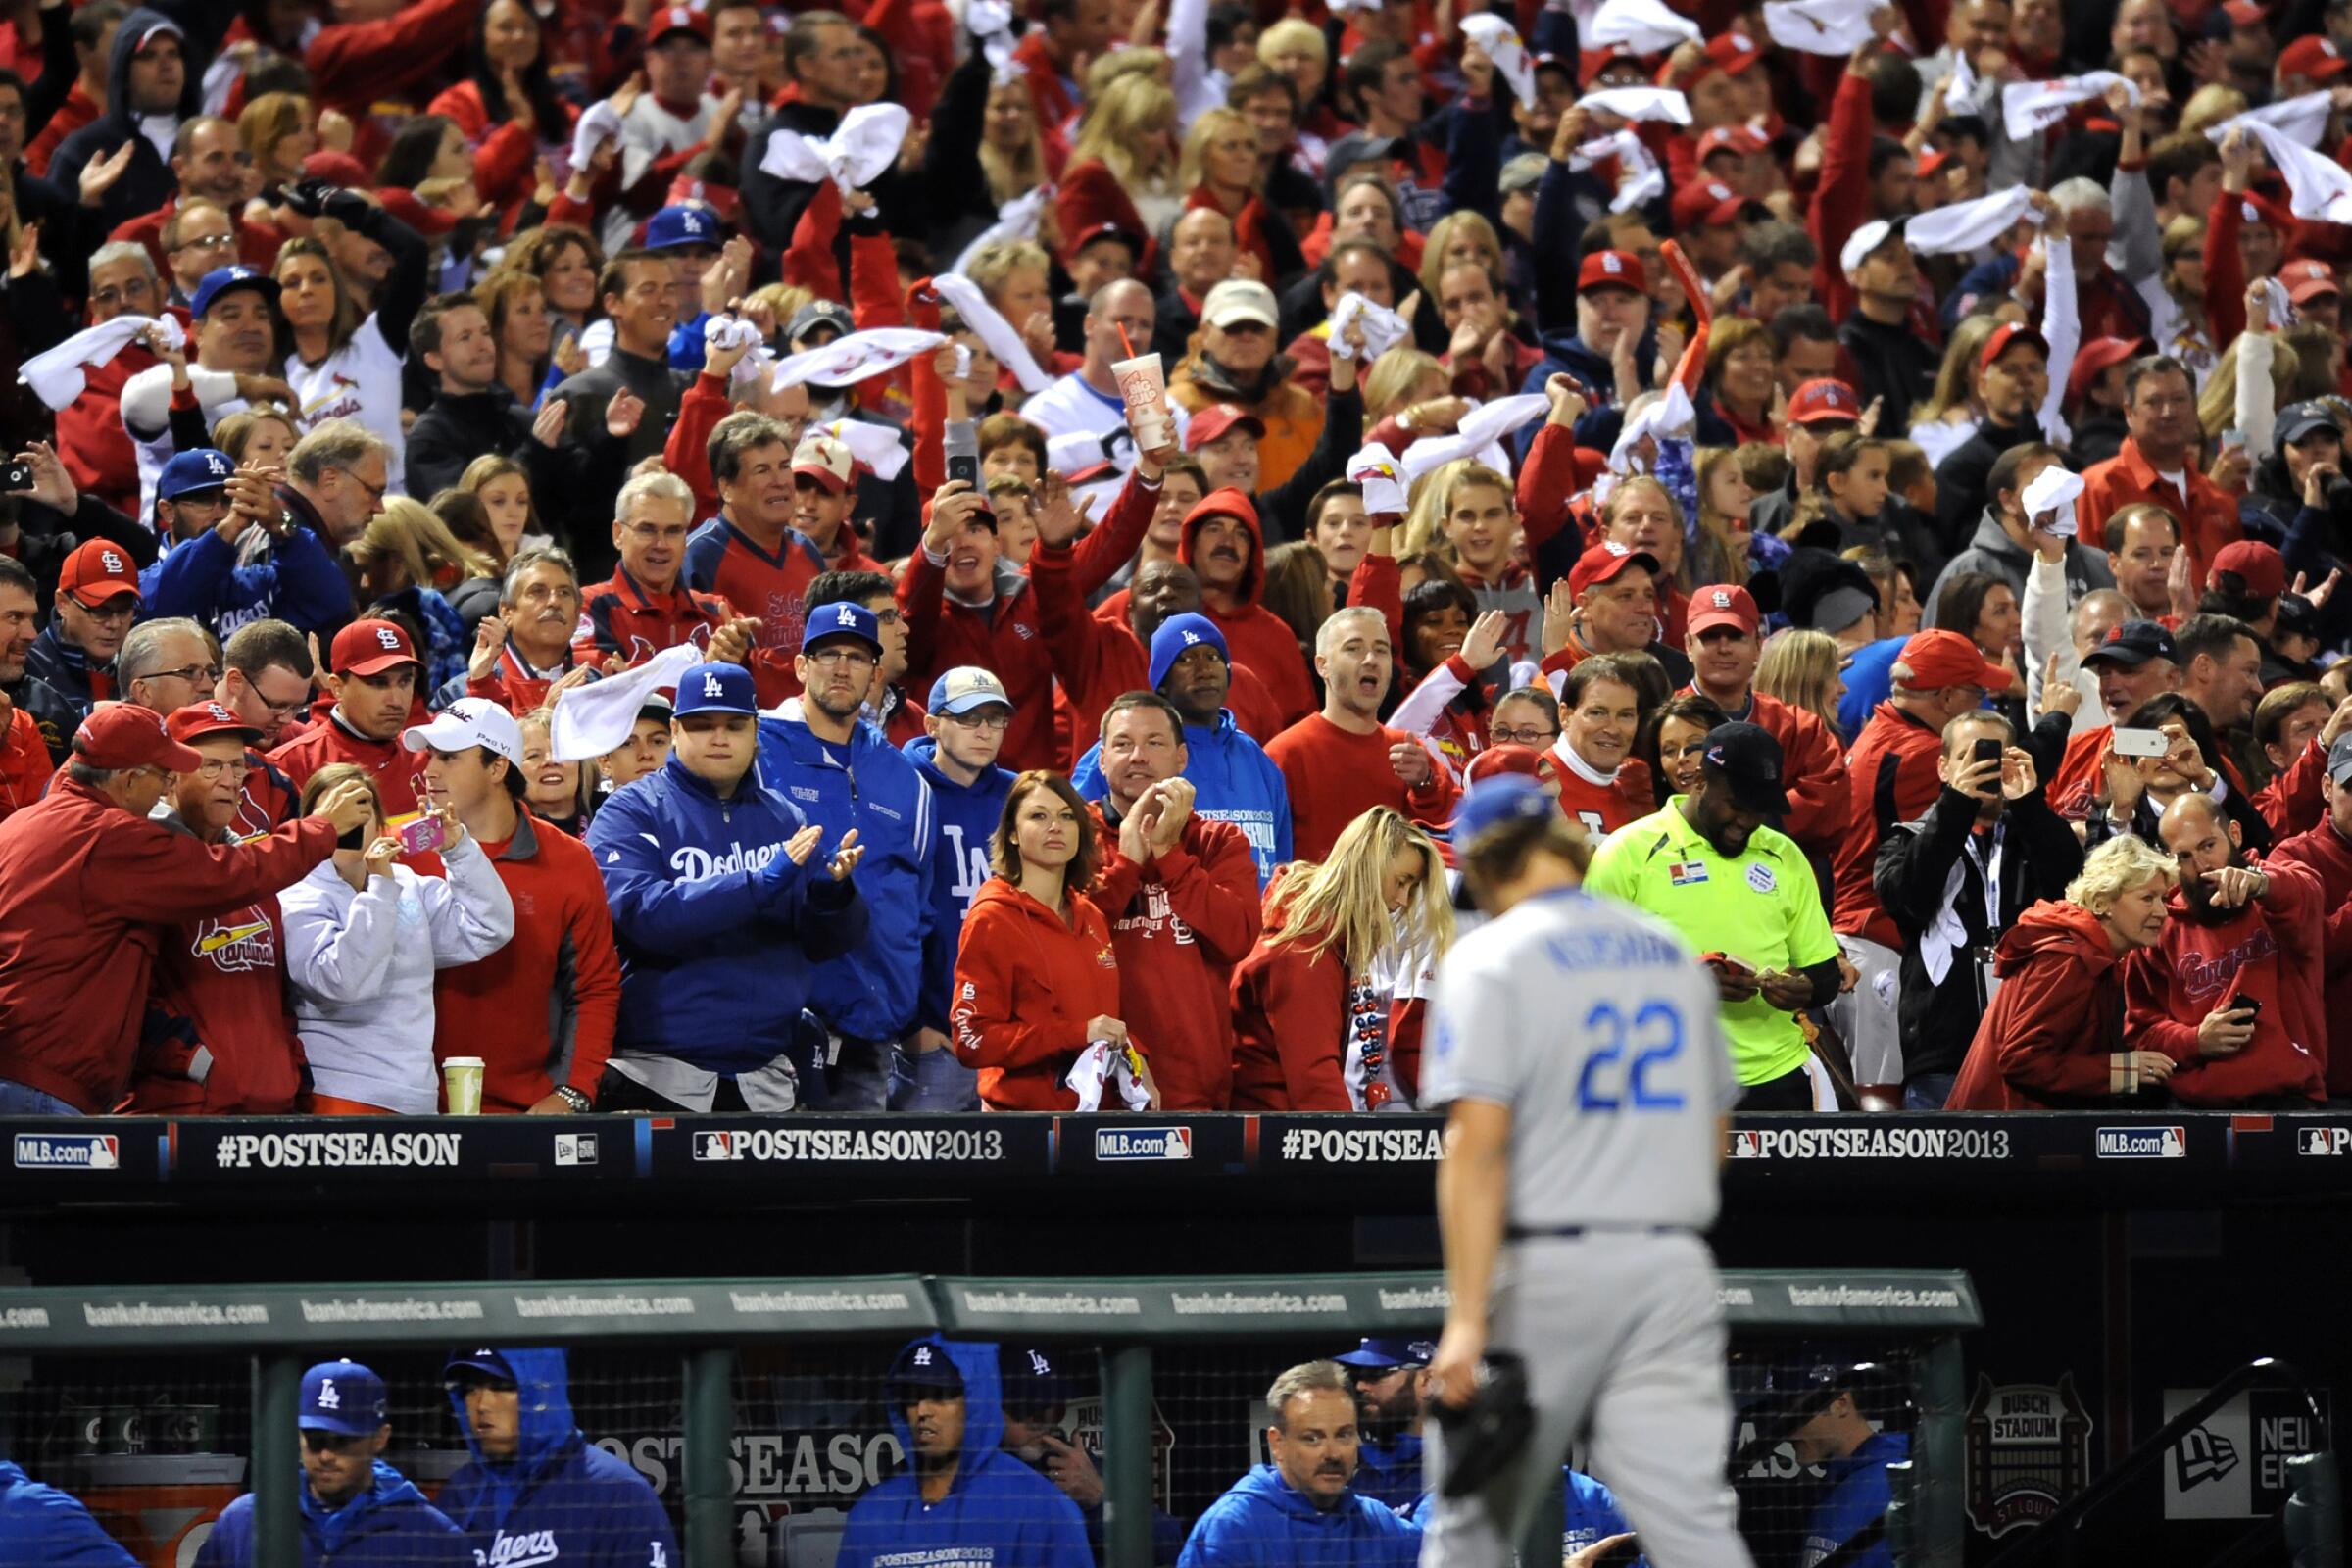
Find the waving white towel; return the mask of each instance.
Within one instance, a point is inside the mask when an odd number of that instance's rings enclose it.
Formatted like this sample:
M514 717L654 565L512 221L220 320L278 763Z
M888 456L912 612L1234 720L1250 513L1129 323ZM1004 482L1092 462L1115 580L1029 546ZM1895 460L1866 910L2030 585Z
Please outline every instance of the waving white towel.
M911 455L893 427L863 420L841 418L815 427L841 442L858 461L885 481L894 480L904 469Z
M1536 97L1534 64L1524 41L1509 21L1492 13L1483 13L1463 19L1459 24L1460 30L1477 44L1506 80L1523 106L1534 108Z
M1611 452L1608 464L1610 471L1623 475L1636 472L1639 466L1633 448L1644 437L1660 439L1689 434L1695 424L1695 410L1685 388L1678 381L1671 384L1664 394L1652 400L1623 421L1621 433Z
M1579 107L1598 110L1635 122L1650 121L1686 125L1693 123L1687 96L1679 90L1651 87L1618 87L1589 92L1577 101Z
M121 352L149 328L160 326L174 346L185 345L185 335L175 318L124 315L77 332L54 348L23 362L19 377L51 411L62 411L74 403L86 389L86 369L109 365Z
M2001 100L2006 131L2011 141L2024 141L2062 122L2075 105L2103 99L2109 88L2119 84L2126 87L2129 101L2135 105L2141 100L2137 86L2125 77L2111 72L2099 71L2047 81L2013 83L2003 88Z
M1638 54L1666 53L1684 41L1700 42L1704 36L1697 23L1677 13L1658 0L1603 0L1584 36L1588 47L1596 49L1621 42Z
M1365 359L1376 360L1391 348L1410 338L1411 329L1396 312L1374 302L1357 292L1350 291L1341 296L1331 315L1330 350L1335 358L1353 358L1354 351L1343 339L1349 326L1360 320L1363 330Z
M1345 471L1348 480L1361 486L1363 503L1367 514L1402 514L1408 510L1407 481L1397 458L1385 444L1373 443L1365 446L1348 460Z
M2074 537L2078 531L2075 502L2085 490L2083 479L2059 465L2053 464L2043 469L2027 485L2020 501L2021 509L2027 517L2047 532L2059 537ZM2055 514L2050 522L2041 524L2038 520L2048 514Z
M2298 218L2352 225L2352 174L2324 155L2298 144L2278 127L2255 121L2242 127L2259 142L2290 190L2290 212Z
M1453 434L1415 441L1402 455L1401 463L1407 480L1415 480L1445 464L1461 458L1481 456L1493 466L1495 460L1487 451L1506 437L1548 413L1550 400L1543 394L1518 394L1481 406L1464 416ZM1507 456L1502 465L1507 469Z
M822 139L784 129L774 131L760 165L762 172L778 179L814 182L830 177L845 192L865 188L896 162L912 119L908 111L898 104L875 103L851 110L832 136Z
M851 334L815 349L784 358L777 363L770 385L777 391L806 382L832 387L849 386L894 369L925 352L933 351L948 341L944 334L905 328L875 328Z
M703 649L691 644L680 644L658 654L633 669L566 690L558 697L550 725L551 754L556 761L591 760L609 754L628 739L640 710L659 689L673 687L686 669L707 657Z
M1002 364L1011 369L1018 383L1026 392L1035 393L1052 384L1054 379L1038 366L1020 335L987 300L979 286L965 276L952 272L933 276L933 286L981 339Z
M1951 254L1969 251L2004 238L2020 220L2041 222L2032 203L2033 191L2023 188L2013 188L1973 200L1948 205L1908 219L1903 229L1907 248L1920 255Z
M1774 41L1788 49L1818 55L1843 57L1873 40L1876 35L1870 21L1878 0L1773 0L1764 7L1765 27Z
M2209 127L2208 134L2218 142L2233 127L2258 123L2273 127L2303 147L2316 149L2323 139L2332 107L2332 93L2321 91L2253 109Z
M570 156L570 169L587 172L599 146L607 140L619 141L623 133L621 116L609 101L599 101L583 112L575 124Z

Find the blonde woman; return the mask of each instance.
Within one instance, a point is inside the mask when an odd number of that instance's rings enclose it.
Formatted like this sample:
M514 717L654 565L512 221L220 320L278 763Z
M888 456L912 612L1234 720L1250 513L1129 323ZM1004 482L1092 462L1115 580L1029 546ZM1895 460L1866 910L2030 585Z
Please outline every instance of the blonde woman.
M295 92L272 92L260 95L249 102L237 118L238 136L255 175L265 187L289 185L304 177L304 161L319 147L309 99Z
M323 217L391 253L392 265L365 314L357 295L323 240L312 235L288 240L280 249L271 272L279 288L279 308L291 334L291 350L284 363L284 377L295 394L295 411L305 433L336 417L353 419L385 443L389 492L402 495L406 426L403 416L403 378L410 327L428 291L428 248L417 233L385 211L345 191L326 197Z
M943 83L923 147L921 172L929 237L943 264L997 219L1002 206L1054 177L1032 96L1022 74L997 74L983 50L973 49Z
M1329 44L1318 26L1300 17L1288 16L1260 31L1256 51L1259 62L1290 78L1299 110L1297 149L1311 174L1320 180L1330 144L1354 128L1335 112L1322 96L1330 72Z
M467 612L475 622L496 604L498 566L483 553L463 543L427 506L409 497L388 498L383 509L345 550L346 571L362 604L390 602L390 608L404 612L424 633L423 659L427 676L419 690L432 691L465 673L469 646Z
M1364 380L1366 428L1376 427L1388 418L1410 410L1425 410L1440 403L1451 404L1450 379L1439 359L1423 351L1399 345L1375 359ZM1429 424L1418 417L1412 422L1416 430L1427 431Z
M2225 430L2237 429L2245 438L2244 449L2250 463L2268 455L2273 446L2276 410L2289 401L2287 393L2300 368L2299 356L2284 341L2250 320L2247 330L2236 337L2222 351L2197 394L2198 420L2207 442L2216 442ZM2241 385L2241 364L2256 380Z
M1838 705L1845 695L1841 653L1835 639L1825 632L1790 627L1776 634L1766 642L1753 683L1755 691L1814 714L1835 734L1844 733L1838 715Z
M1744 585L1751 575L1749 508L1755 495L1740 458L1740 448L1715 447L1695 449L1692 456L1699 506L1698 536L1691 551L1690 573L1695 582Z
M1112 222L1141 237L1158 233L1182 212L1182 198L1175 183L1177 105L1172 92L1150 74L1132 74L1117 76L1088 108L1057 193L1056 210L1062 234L1072 237L1103 222Z
M1984 414L1975 390L1983 346L1999 323L1989 313L1964 317L1954 330L1929 399L1914 406L1909 439L1923 450L1934 465L1972 437Z
M1283 869L1266 893L1264 932L1230 983L1236 1031L1233 1109L1272 1111L1377 1110L1398 1096L1386 1051L1388 1006L1399 962L1408 953L1434 963L1452 942L1453 917L1439 851L1427 833L1391 808L1374 807L1348 825L1322 863L1297 862Z
M1232 109L1211 109L1195 122L1185 138L1177 174L1177 188L1184 193L1184 209L1212 208L1232 220L1240 249L1257 260L1260 277L1270 281L1304 270L1297 240L1285 222L1270 212L1261 194L1264 175L1256 130L1249 120Z
M1463 263L1481 265L1492 278L1500 279L1507 275L1507 267L1499 238L1492 223L1482 214L1465 209L1447 214L1432 225L1424 241L1419 280L1424 298L1424 309L1435 308L1443 296L1442 280L1446 270Z

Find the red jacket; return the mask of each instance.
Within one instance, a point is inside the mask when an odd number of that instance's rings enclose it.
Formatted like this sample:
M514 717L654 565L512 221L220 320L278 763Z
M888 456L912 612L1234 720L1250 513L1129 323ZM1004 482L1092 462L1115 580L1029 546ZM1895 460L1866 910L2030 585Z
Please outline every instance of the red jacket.
M127 515L140 513L136 452L122 423L120 399L123 387L131 376L158 363L152 352L137 344L126 346L106 366L84 366L85 390L66 408L57 412L58 454L77 489L94 494Z
M1813 712L1751 690L1746 720L1768 730L1783 747L1783 775L1791 808L1780 827L1810 855L1830 856L1841 842L1852 816L1846 757L1838 737ZM1685 694L1695 692L1695 686L1683 688Z
M2322 891L2326 1012L2329 1023L2325 1074L2330 1095L2352 1095L2352 846L2330 821L2325 820L2275 845L2266 866L2298 865L2319 879ZM2334 1038L2335 1029L2345 1032L2342 1041Z
M133 817L97 791L67 778L56 783L42 802L0 822L0 1077L63 1099L87 1115L107 1112L121 1102L130 1077L153 967L164 926L237 908L299 881L332 853L336 832L322 817L290 824L258 843L211 847L160 822Z
M456 123L471 147L475 187L485 207L502 208L529 192L540 140L567 141L579 111L558 97L562 125L538 127L537 135L527 123L512 120L492 121L477 83L469 79L445 89L430 101L427 112L447 117Z
M326 720L269 754L268 760L283 772L298 792L318 770L333 762L351 762L364 767L375 781L387 822L415 814L420 809L417 784L423 768L423 754L409 751L397 735L389 741L378 741L360 735L340 719L339 712L330 712Z
M1056 206L1070 201L1076 176L1089 168L1097 172L1096 185L1106 185L1123 204L1127 200L1106 168L1094 160L1073 169L1064 169L1070 143L1069 126L1079 108L1058 67L1047 49L1044 27L1031 28L1015 44L1012 58L1020 64L1032 99L1049 173L1061 181ZM1059 233L1070 236L1084 231L1084 222L1073 228L1070 212L1060 212ZM1134 221L1131 231L1140 236L1149 232L1134 215L1131 203L1126 203L1128 218Z
M2008 1110L2059 1108L2112 1097L2112 1056L2123 1048L2124 988L2116 971L2119 959L2097 918L2079 905L2042 900L2024 911L1996 945L1995 969L2000 985L1979 1028L1945 1106L1948 1110Z
M1343 963L1328 952L1314 954L1273 932L1262 935L1234 974L1231 991L1235 1050L1232 1109L1243 1111L1346 1111L1376 1108L1387 1096L1381 1072L1386 1050L1385 1000L1369 981L1351 981ZM1365 1102L1359 1106L1348 1077L1351 1055L1363 1075Z
M2253 804L2271 828L2274 845L2293 835L2301 834L2321 823L2327 812L2321 786L2327 767L2327 751L2314 736L2284 771L2273 777L2253 798Z
M368 114L378 99L398 98L425 82L442 63L465 48L479 8L474 0L418 0L380 20L331 24L319 29L307 46L303 59L311 77L311 96L316 106Z
M1384 805L1428 827L1441 827L1449 820L1459 790L1449 771L1433 754L1429 780L1409 789L1391 764L1390 748L1398 744L1422 745L1419 737L1381 724L1361 735L1345 730L1318 711L1290 727L1265 746L1266 754L1284 773L1292 808L1294 852L1298 859L1319 861L1328 855L1342 832L1365 811Z
M951 1040L960 1061L978 1070L978 1091L985 1108L993 1110L1076 1110L1079 1101L1063 1080L1088 1042L1085 1025L1095 1016L1122 1017L1117 961L1104 917L1088 896L1071 893L1068 924L1009 880L998 876L982 886L965 917L956 957Z
M585 845L523 812L511 839L481 844L514 904L514 935L488 958L438 971L434 979L435 1062L459 1054L485 1058L481 1108L486 1112L523 1112L551 1094L560 1082L594 1096L611 1051L620 992L620 974L607 893L593 853Z
M601 663L615 654L632 665L685 641L707 647L710 635L734 615L726 600L712 594L693 592L681 581L665 594L654 595L643 588L620 566L609 581L584 588L582 617L572 648L574 662Z
M2082 538L2100 539L2108 517L2125 505L2140 502L2156 503L2181 522L2182 543L2189 549L2193 581L2206 582L2213 559L2223 547L2243 537L2236 499L2218 487L2199 470L2192 455L2183 471L2188 491L2186 498L2158 476L2132 438L2127 435L2116 457L2091 466L2082 475L2085 490L2078 506Z
M1259 603L1265 580L1265 557L1261 525L1252 501L1229 486L1204 497L1185 517L1179 552L1182 563L1200 572L1194 550L1201 525L1212 515L1234 516L1245 524L1250 558L1237 589L1238 605L1227 611L1204 598L1200 611L1216 624L1226 638L1231 661L1248 665L1265 683L1287 724L1295 724L1317 710L1316 691L1296 632L1280 617Z
M2215 924L2191 918L2179 889L2168 899L2169 915L2160 944L2134 954L2123 968L2132 1048L2162 1052L2180 1064L2167 1085L2178 1100L2196 1106L2228 1106L2258 1096L2325 1097L2328 1025L2322 999L2325 945L2321 880L2297 864L2278 862L2265 867L2271 884L2262 897ZM2200 1053L2197 1026L2233 989L2263 1004L2252 1041L2234 1055L2208 1058Z
M1864 937L1900 952L1904 944L1893 922L1881 908L1872 878L1881 837L1886 826L1921 817L1935 802L1942 787L1936 771L1942 746L1938 732L1886 702L1878 704L1847 757L1849 830L1838 844L1834 859L1833 928L1839 934Z
M554 675L539 675L517 655L511 638L502 649L499 659L489 676L466 678L466 695L492 700L516 715L527 713L544 705L551 686L579 662L567 647L562 666Z
M54 768L37 721L23 708L11 707L6 734L0 737L0 820L38 802L44 792Z
M1228 990L1233 967L1250 951L1262 919L1253 857L1246 834L1232 824L1190 815L1176 845L1140 865L1118 853L1118 836L1099 802L1094 810L1106 854L1091 900L1110 916L1110 935L1119 969L1120 1018L1152 1020L1151 1066L1166 1111L1225 1110L1232 1094L1234 1032Z

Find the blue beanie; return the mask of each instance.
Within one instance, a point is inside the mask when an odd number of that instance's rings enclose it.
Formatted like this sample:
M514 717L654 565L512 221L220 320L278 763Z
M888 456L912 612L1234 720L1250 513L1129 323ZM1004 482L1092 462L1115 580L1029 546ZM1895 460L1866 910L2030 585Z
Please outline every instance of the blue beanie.
M1155 631L1151 643L1150 677L1152 689L1156 692L1174 664L1188 648L1204 643L1214 647L1230 665L1231 660L1226 638L1212 620L1199 612L1187 612L1169 617Z

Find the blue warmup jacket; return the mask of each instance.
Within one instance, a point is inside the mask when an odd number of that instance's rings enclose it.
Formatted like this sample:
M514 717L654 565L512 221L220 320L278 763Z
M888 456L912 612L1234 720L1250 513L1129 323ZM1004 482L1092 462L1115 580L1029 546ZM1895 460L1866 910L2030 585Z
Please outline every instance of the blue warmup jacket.
M1196 787L1195 814L1205 819L1228 822L1242 829L1250 842L1261 892L1277 867L1293 859L1293 833L1288 788L1284 776L1256 741L1239 729L1230 710L1221 710L1215 727L1186 724L1183 732L1189 760L1182 775ZM1085 799L1102 801L1108 791L1100 769L1100 742L1080 759L1071 781Z
M807 822L788 797L762 783L757 764L729 802L673 757L660 770L613 793L592 820L587 840L604 876L619 949L623 981L615 1042L728 1076L765 1066L791 1044L818 963L852 949L865 935L867 911L854 878L837 883L827 876L819 854L798 867L781 849Z
M474 1460L451 1476L439 1494L438 1504L466 1535L479 1561L493 1563L559 1562L568 1568L646 1568L650 1563L681 1561L669 1522L651 1485L627 1462L588 1443L576 1426L568 1399L564 1351L549 1348L500 1350L516 1377L519 1399L519 1450L511 1461L487 1461L474 1438L460 1394L454 1387L449 1394Z
M970 785L958 784L937 766L935 741L927 736L909 741L903 750L931 788L937 820L929 881L932 915L923 955L922 992L917 1004L916 1024L948 1033L955 962L959 947L960 929L974 897L991 876L990 848L1016 774L993 765Z
M238 564L239 550L210 530L173 546L141 572L140 619L186 615L214 629L222 640L247 623L266 618L282 619L301 631L328 632L351 618L351 589L333 556L310 528L298 524L270 548L268 558L246 566Z
M1417 1431L1406 1431L1384 1443L1366 1439L1359 1446L1359 1467L1351 1485L1355 1493L1397 1510L1410 1513L1423 1494L1423 1439Z
M939 1348L963 1376L965 1391L965 1421L957 1472L945 1498L926 1506L912 1464L866 1493L850 1510L835 1568L875 1568L900 1561L939 1565L995 1564L1002 1568L1095 1568L1079 1509L1051 1482L1000 1447L1004 1427L995 1343L950 1342L931 1336L919 1341ZM893 1408L889 1420L903 1450L912 1453L911 1436L903 1410Z
M474 1568L474 1554L462 1532L393 1466L377 1460L372 1488L337 1510L326 1511L299 1477L304 1564L333 1563L333 1568ZM249 1493L231 1502L199 1551L193 1568L244 1568L253 1561L254 1540L253 1498Z
M1562 1559L1614 1536L1633 1531L1609 1488L1592 1477L1563 1466L1564 1487ZM1434 1506L1434 1493L1424 1493L1408 1512L1409 1516L1426 1527ZM1637 1556L1633 1568L1647 1568L1647 1558Z
M1414 1568L1421 1546L1421 1528L1374 1499L1350 1491L1328 1513L1292 1488L1269 1463L1251 1469L1204 1512L1192 1531L1178 1568Z
M1900 1433L1877 1432L1851 1454L1825 1465L1827 1479L1824 1494L1814 1509L1797 1561L1801 1568L1813 1568L1870 1527L1882 1525L1892 1495L1886 1466L1908 1459L1908 1437ZM1883 1536L1848 1560L1851 1568L1893 1568L1891 1547Z
M758 721L760 776L825 832L822 848L828 855L853 827L865 853L853 877L868 913L866 934L856 946L817 966L808 1007L835 1031L860 1040L896 1040L913 1029L924 973L921 965L932 910L934 798L920 771L870 724L857 721L846 747L827 746L803 721L802 699L794 698Z
M137 1568L136 1560L105 1531L79 1500L64 1491L32 1480L18 1464L0 1460L0 1563L41 1564L45 1568Z

